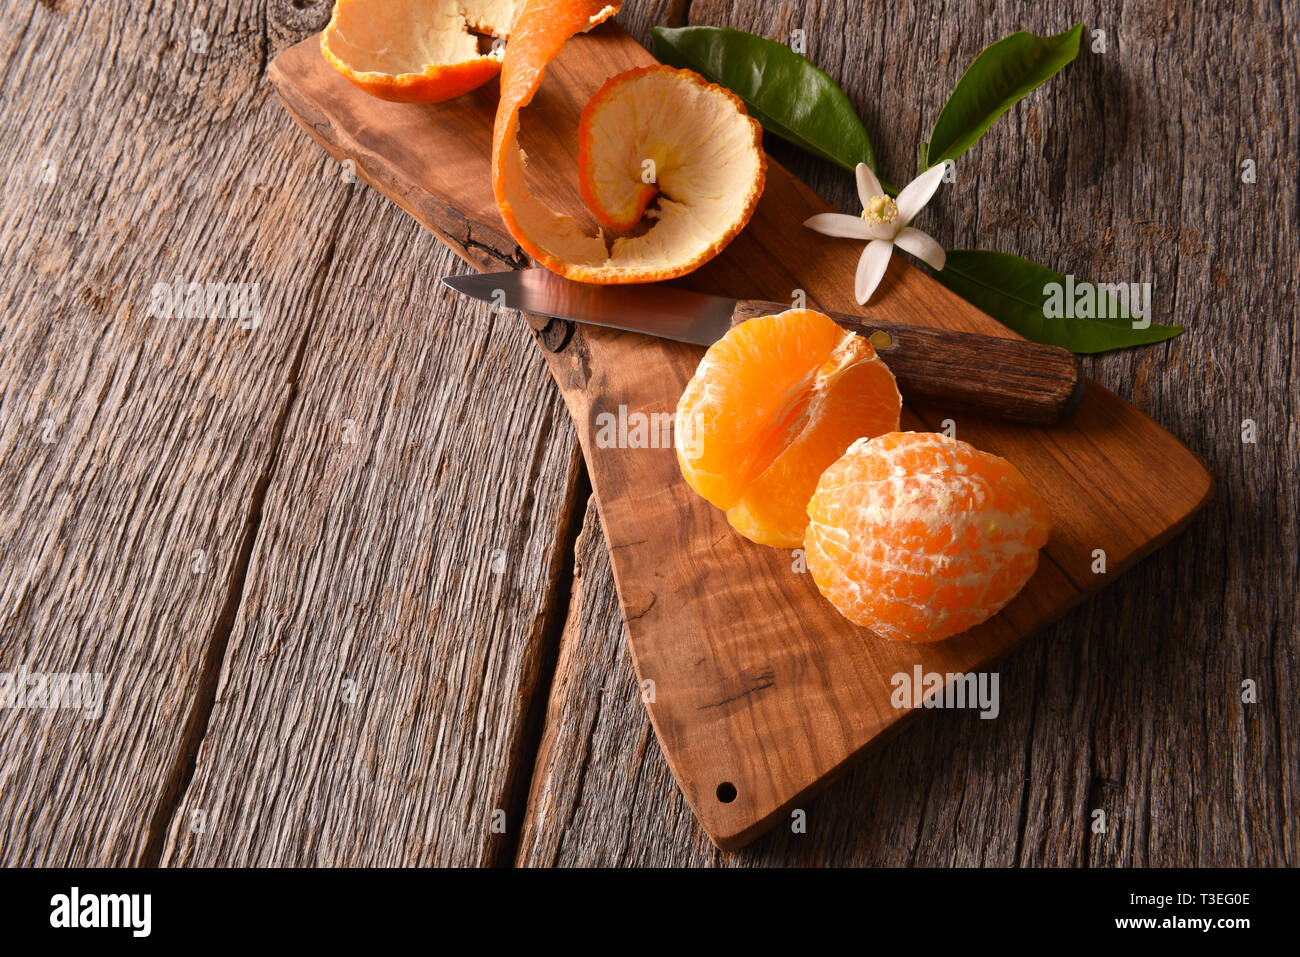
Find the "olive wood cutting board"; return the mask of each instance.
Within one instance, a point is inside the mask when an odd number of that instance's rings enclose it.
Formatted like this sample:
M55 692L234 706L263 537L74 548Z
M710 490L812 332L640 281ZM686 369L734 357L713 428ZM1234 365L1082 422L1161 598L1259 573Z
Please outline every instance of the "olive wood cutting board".
M1079 411L1065 424L1043 429L978 419L957 408L905 406L903 429L940 430L949 419L957 437L1013 461L1052 508L1054 526L1036 574L1016 599L988 623L944 642L922 645L889 642L849 623L821 598L796 552L760 547L732 532L721 513L693 493L680 476L672 448L602 447L598 415L669 416L702 355L702 348L631 334L527 317L577 428L602 519L635 666L661 747L681 789L710 838L722 848L737 848L782 821L855 760L896 732L913 710L892 706L893 675L921 670L943 674L982 670L1030 634L1111 581L1179 531L1212 494L1212 479L1190 450L1131 405L1089 380ZM315 36L281 53L269 74L290 114L337 160L354 162L357 176L398 204L481 272L529 265L506 231L493 202L488 164L497 82L447 103L421 107L371 99L326 65ZM851 294L860 244L813 234L800 223L828 207L811 189L769 159L765 192L749 225L720 256L678 284L731 297L790 301L802 289L811 307L863 314ZM577 120L581 107L607 77L655 61L645 49L612 22L572 40L551 67L535 100L521 115L533 192L556 208L586 213L576 187ZM1012 333L896 254L868 310L884 320L1012 337ZM484 414L508 414L509 396L492 395ZM1104 551L1105 573L1094 572Z

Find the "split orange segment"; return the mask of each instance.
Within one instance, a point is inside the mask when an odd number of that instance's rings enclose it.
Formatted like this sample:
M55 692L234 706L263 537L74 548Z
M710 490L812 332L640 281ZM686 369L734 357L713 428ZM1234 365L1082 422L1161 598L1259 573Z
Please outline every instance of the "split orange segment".
M1036 570L1039 551L1047 542L1051 521L1047 506L1011 462L941 434L898 432L856 442L823 474L806 508L810 518L805 540L808 569L820 590L846 618L888 639L919 642L937 641L974 627L998 612L1016 595Z
M901 400L892 374L867 340L846 330L825 315L809 310L793 310L740 323L709 348L678 404L675 424L678 461L686 481L703 497L726 512L729 523L744 536L760 544L793 548L802 544L808 519L806 507L823 471L857 439L898 429Z

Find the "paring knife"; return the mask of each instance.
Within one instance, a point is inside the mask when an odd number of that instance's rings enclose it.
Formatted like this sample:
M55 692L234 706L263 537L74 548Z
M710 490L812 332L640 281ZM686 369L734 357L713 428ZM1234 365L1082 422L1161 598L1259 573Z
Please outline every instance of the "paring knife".
M847 329L869 338L896 378L902 396L956 413L964 412L1035 425L1053 424L1071 415L1083 398L1084 382L1078 357L1061 348L1019 340L913 326L832 312L826 314ZM571 281L540 267L517 271L444 277L442 282L453 289L499 307L706 346L718 340L736 323L758 316L787 311L789 304L757 300L737 300L661 285L592 285Z

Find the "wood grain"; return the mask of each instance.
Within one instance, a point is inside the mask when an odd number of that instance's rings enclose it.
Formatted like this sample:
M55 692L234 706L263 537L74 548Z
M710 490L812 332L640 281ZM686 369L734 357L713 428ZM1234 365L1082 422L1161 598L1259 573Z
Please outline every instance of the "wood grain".
M576 545L571 601L546 717L545 733L532 774L527 814L516 863L522 866L621 866L653 863L657 860L688 859L697 864L716 864L728 857L712 845L694 820L656 742L629 653L609 557L593 497L587 504L586 521Z
M330 5L284 2L250 13L237 4L211 4L201 14L159 3L146 12L119 5L5 7L0 37L13 68L5 72L2 162L9 188L0 198L0 339L0 529L0 671L93 669L107 675L107 713L96 722L72 713L0 712L0 862L11 865L176 863L490 863L509 859L518 835L531 756L565 602L564 569L583 478L571 426L521 325L456 302L436 283L451 255L401 213L311 146L284 113L262 72L276 49L319 29ZM148 318L151 284L175 278L259 282L264 316L256 331L222 320ZM505 833L492 830L495 809L506 811ZM45 158L55 162L54 183L42 182ZM193 30L202 30L206 53L193 50Z
M547 619L570 534L579 465L573 431L523 324L443 289L437 278L452 268L450 253L376 193L356 183L355 206L340 228L334 260L320 305L230 641L213 712L191 785L170 825L163 865L265 866L287 861L314 866L461 866L494 864L517 840L525 777L531 702L542 703L558 626Z
M587 558L554 685L553 719L534 785L533 809L547 808L546 821L530 822L520 864L1159 865L1295 864L1298 712L1294 704L1300 644L1296 624L1296 433L1294 268L1274 269L1278 253L1296 248L1295 191L1297 132L1292 110L1298 50L1275 5L1253 13L1240 32L1218 32L1213 4L1175 14L1153 4L1081 6L1078 17L1110 37L1106 54L1085 52L1060 80L1001 120L959 167L961 194L942 201L928 227L944 244L1009 250L1093 279L1155 280L1157 309L1190 331L1171 343L1084 361L1089 372L1186 438L1220 478L1218 498L1177 545L1162 550L1002 662L1003 714L994 722L942 711L926 716L829 790L810 810L806 836L780 829L738 855L719 855L685 816L662 757L639 745L647 725L629 667L597 697L580 693L586 662L615 662L623 641L608 569ZM786 3L776 10L696 1L690 20L732 26L785 41L793 28L805 29L811 57L845 87L869 126L886 175L906 179L915 149L961 69L981 47L1016 28L1054 33L1070 21L1016 4L950 6L940 19L918 9L893 8L888 20L865 23L836 4ZM768 138L768 149L844 211L854 210L851 177ZM1265 155L1269 172L1252 189L1238 181L1239 161ZM1255 706L1240 703L1240 682L1249 675L1267 690ZM1239 426L1253 416L1271 438L1243 446ZM637 5L634 34L672 14ZM916 62L937 64L940 80L913 83ZM1093 809L1107 812L1107 832L1090 830ZM1080 148L1086 129L1102 136L1102 148ZM1227 156L1210 143L1240 144Z
M976 419L962 406L922 407L921 421L957 418L960 436L1016 462L1053 508L1055 528L1038 573L1017 599L992 621L956 639L924 648L884 642L846 624L805 577L793 574L790 554L745 543L681 481L671 449L608 448L597 438L599 417L624 411L649 415L669 413L701 355L695 347L589 327L578 329L547 357L577 428L600 507L639 676L658 689L648 706L659 740L688 801L716 844L735 848L756 837L895 731L906 713L890 705L892 675L920 667L941 673L977 670L1172 536L1209 497L1209 478L1183 446L1126 403L1092 383L1075 418L1049 431ZM494 222L485 150L494 112L468 98L424 109L375 103L332 73L309 40L277 57L272 75L288 106L325 146L338 156L360 155L365 175L448 237L459 223L443 211L450 207L487 228ZM723 254L689 277L686 286L736 297L746 290L771 299L793 288L831 309L849 310L858 249L811 233L793 247L788 241L806 218L827 208L809 189L773 163L751 224ZM524 131L544 130L539 142L528 137L531 174L551 203L561 203L573 158L575 109L616 71L651 61L644 49L612 25L573 39L553 66ZM889 320L1013 338L1010 332L896 257L872 302L872 313ZM1097 548L1106 551L1107 574L1089 572ZM1152 495L1153 481L1173 473L1179 479Z
M125 865L144 859L160 813L169 815L187 750L201 732L203 693L239 581L246 541L292 388L294 358L316 299L331 237L348 202L345 190L314 190L319 164L293 162L301 142L257 77L263 50L234 5L217 4L186 16L186 34L159 27L181 11L165 2L157 5L7 4L0 16L5 69L0 77L0 167L7 185L0 199L0 566L0 671L93 671L105 675L105 714L93 721L71 712L0 711L0 860L7 865ZM202 283L258 282L263 320L255 330L222 318L159 319L149 316L152 285L179 277ZM212 40L204 55L188 49L190 27ZM263 228L268 221L300 224L288 234Z

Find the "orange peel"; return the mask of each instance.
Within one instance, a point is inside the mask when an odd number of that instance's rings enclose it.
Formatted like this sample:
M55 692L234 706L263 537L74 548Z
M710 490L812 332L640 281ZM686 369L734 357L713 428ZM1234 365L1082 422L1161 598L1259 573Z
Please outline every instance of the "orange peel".
M320 39L323 57L343 76L369 94L390 101L412 103L436 103L462 95L491 80L501 69L503 51L499 43L487 52L480 51L479 34L507 39L525 0L336 0L332 16ZM615 12L616 5L602 9L602 20Z
M550 209L527 190L525 157L518 143L520 113L536 95L547 67L570 38L606 13L608 7L597 0L528 0L515 25L502 66L500 99L494 127L491 171L495 198L505 224L522 249L543 266L570 279L592 283L633 283L659 281L687 274L715 256L747 225L762 192L766 169L760 127L733 93L690 72L660 65L635 69L610 78L585 107L579 122L579 188L600 224L625 231L648 217L652 223L642 234L606 239L603 229L589 236L573 217ZM645 180L647 169L653 172L653 183Z

